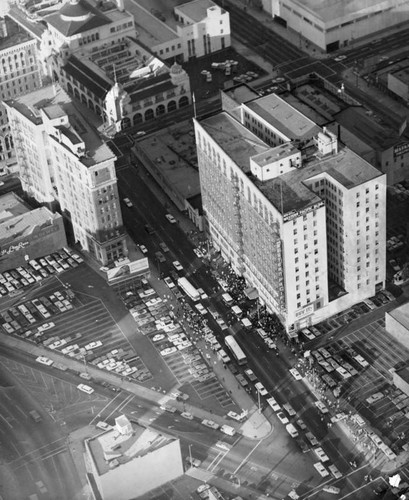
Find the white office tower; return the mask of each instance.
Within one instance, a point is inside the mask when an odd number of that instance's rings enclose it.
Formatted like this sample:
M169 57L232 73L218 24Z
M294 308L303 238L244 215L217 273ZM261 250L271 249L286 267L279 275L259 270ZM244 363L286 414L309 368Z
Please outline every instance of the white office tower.
M195 120L195 127L203 206L212 243L232 265L235 271L257 288L261 302L280 317L289 335L296 336L299 329L323 320L376 293L385 283L386 197L386 176L347 148L340 146L336 136L320 128L277 96L271 95L199 121Z

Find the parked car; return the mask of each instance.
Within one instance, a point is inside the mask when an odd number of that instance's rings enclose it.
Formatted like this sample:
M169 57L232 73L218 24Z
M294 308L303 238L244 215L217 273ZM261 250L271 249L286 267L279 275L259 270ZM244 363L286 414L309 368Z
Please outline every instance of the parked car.
M170 223L174 224L178 221L170 214L166 214L165 216Z

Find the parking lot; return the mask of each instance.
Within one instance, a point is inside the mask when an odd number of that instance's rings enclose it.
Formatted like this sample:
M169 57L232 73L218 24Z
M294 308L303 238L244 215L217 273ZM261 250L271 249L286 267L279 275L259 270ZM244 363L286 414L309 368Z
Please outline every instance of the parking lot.
M151 342L154 347L160 354L184 391L192 395L191 388L196 394L197 398L201 401L213 398L224 408L234 404L231 398L212 371L208 358L201 353L198 348L194 346L191 340L192 333L178 321L169 304L163 301L147 282L138 290L124 292L120 295L141 331Z
M313 380L321 392L323 398L334 402L338 399L337 407L346 409L348 413L353 409L365 419L355 426L355 439L359 439L361 446L374 456L379 453L388 459L392 459L405 448L406 438L409 432L409 398L403 392L392 385L392 376L389 369L406 362L409 357L409 350L400 345L386 332L384 319L378 319L351 332L329 342L322 347L311 351L312 356L309 362L313 368ZM305 361L299 364L305 368L309 364Z

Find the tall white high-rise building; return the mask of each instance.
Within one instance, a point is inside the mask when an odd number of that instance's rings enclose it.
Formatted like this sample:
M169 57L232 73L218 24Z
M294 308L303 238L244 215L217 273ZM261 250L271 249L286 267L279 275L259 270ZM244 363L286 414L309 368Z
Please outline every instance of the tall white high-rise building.
M71 221L75 240L99 262L106 264L127 255L125 233L120 206L115 169L116 156L84 118L69 97L59 86L49 86L5 102L14 139L17 160L23 189L40 203L52 206L58 203L62 213Z
M246 104L241 104L217 115L195 122L196 137L203 206L212 243L232 265L236 272L257 288L261 301L280 317L289 335L295 336L299 329L327 318L374 294L384 286L386 241L386 176L350 150L340 145L335 135L317 126L277 96L272 95Z

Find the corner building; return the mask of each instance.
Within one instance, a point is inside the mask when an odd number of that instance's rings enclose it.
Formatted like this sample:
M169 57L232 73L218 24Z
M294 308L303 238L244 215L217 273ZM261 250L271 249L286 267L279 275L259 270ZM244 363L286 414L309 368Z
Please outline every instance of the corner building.
M106 264L127 255L127 249L117 186L115 167L116 156L108 147L77 109L67 94L59 87L48 86L10 101L5 102L14 139L20 178L24 191L41 203L53 207L59 204L62 213L72 224L74 239L99 262Z
M296 336L299 329L319 322L374 294L385 284L386 220L386 176L346 147L341 147L335 135L317 127L310 127L311 138L286 140L284 133L278 134L280 127L278 121L264 118L250 120L258 135L249 130L241 121L245 122L246 105L241 105L241 111L224 112L195 122L195 129L203 206L212 242L237 273L258 289L260 299L270 311L277 313L290 336ZM298 111L288 108L286 116L297 117ZM256 126L260 120L263 124L262 130ZM294 126L299 127L298 118Z

